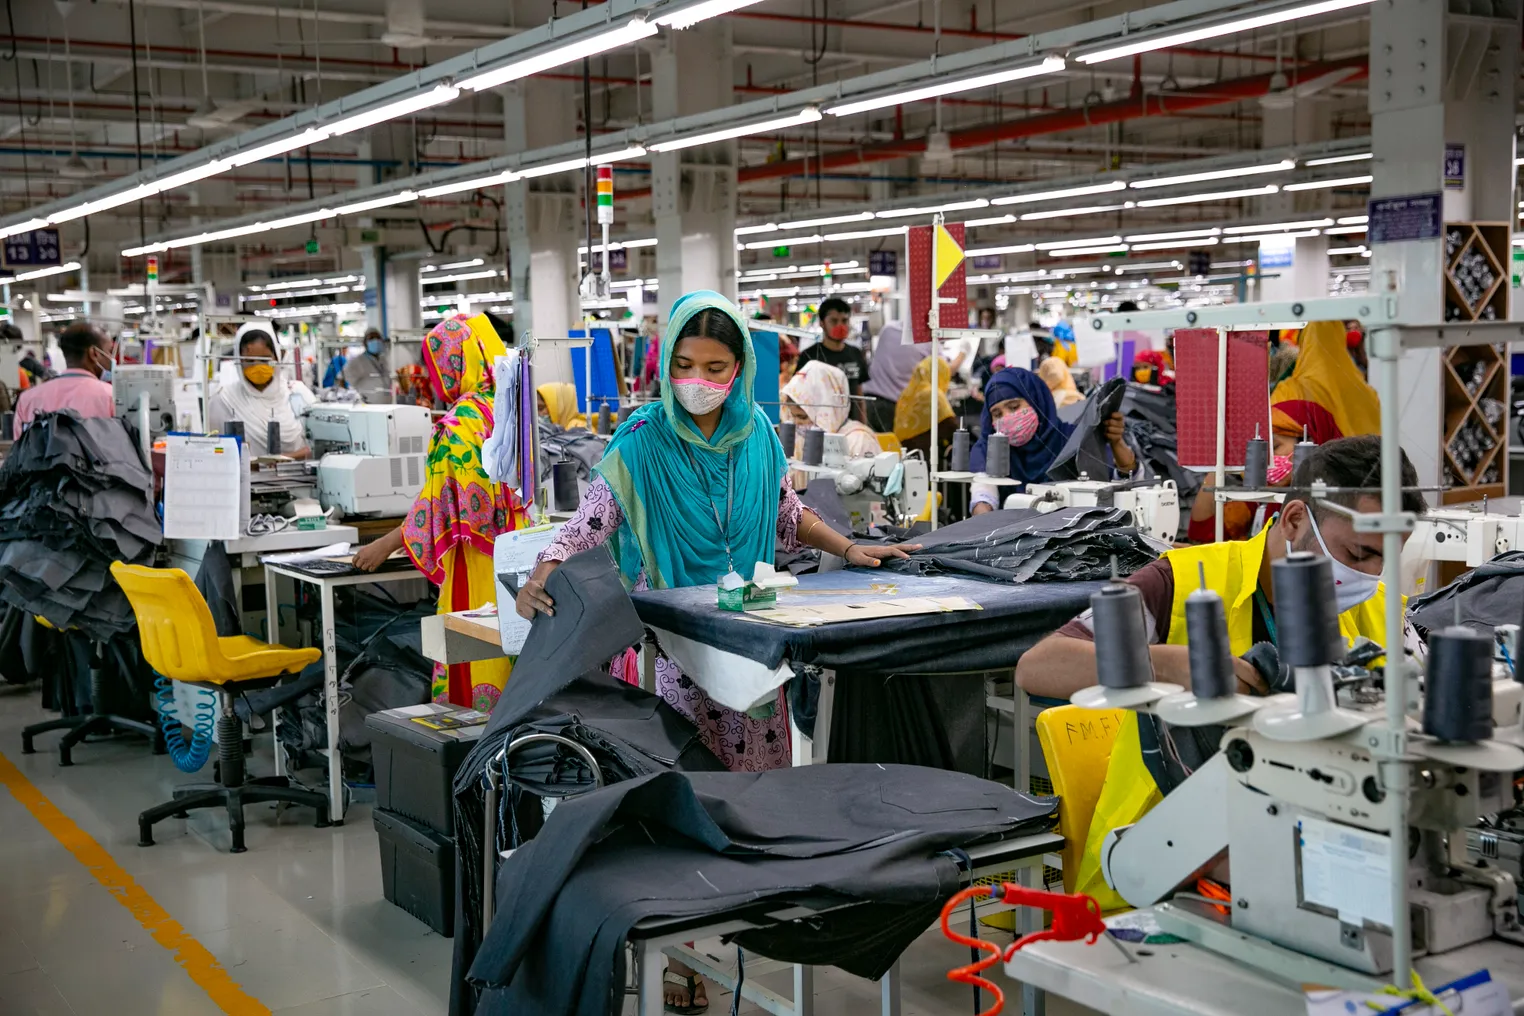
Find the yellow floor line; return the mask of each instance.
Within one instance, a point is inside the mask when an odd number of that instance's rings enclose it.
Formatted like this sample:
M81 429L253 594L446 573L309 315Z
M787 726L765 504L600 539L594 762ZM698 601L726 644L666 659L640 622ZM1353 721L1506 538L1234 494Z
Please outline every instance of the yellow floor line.
M243 990L210 952L188 934L94 839L43 795L10 760L0 753L0 784L64 847L124 906L161 946L170 951L175 961L227 1016L271 1016L271 1010Z

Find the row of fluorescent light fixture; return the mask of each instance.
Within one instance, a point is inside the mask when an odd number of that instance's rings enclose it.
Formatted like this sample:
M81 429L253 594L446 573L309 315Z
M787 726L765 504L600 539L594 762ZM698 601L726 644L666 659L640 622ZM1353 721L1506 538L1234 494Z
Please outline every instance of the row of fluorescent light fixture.
M817 122L825 115L844 116L1052 73L1072 63L1090 65L1369 4L1374 0L1317 0L1311 3L1292 3L1255 14L1226 16L1187 27L1134 33L1138 38L1077 49L1070 57L1052 54L997 71L962 77L946 75L933 83L848 101L805 106L799 110L740 125L637 145L585 159L577 158L512 169L279 218L123 250L123 256L133 256L315 222L340 215L362 213L423 198L431 198L614 162ZM308 131L94 202L44 218L0 228L0 234L29 229L111 207L210 176L234 166L278 155L320 140L452 101L463 87L476 90L492 87L655 35L658 25L679 29L749 5L760 0L709 0L646 22L641 16L578 40L470 77L456 84L436 84L432 89ZM1164 4L1146 13L1160 19L1175 15L1177 4Z
M277 138L96 199L79 202L47 214L0 226L0 237L66 222L144 199L236 169L454 101L466 92L481 92L655 36L660 27L682 30L707 19L761 2L757 0L704 0L649 20L637 16L613 26L527 55L507 57L498 66L474 67L452 81L441 81L415 93ZM339 214L357 213L413 198L400 198L373 204L361 202L331 210L325 215L294 216L287 220L274 220L266 228L300 224ZM539 172L560 172L559 168L546 168Z

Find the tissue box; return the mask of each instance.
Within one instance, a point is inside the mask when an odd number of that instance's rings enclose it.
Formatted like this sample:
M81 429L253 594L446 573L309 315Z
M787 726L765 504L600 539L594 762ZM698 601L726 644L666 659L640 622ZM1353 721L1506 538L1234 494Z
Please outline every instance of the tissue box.
M513 607L518 588L534 569L539 553L549 546L559 532L562 523L548 525L504 533L497 537L494 544L494 568L501 647L506 654L515 655L520 651L529 631L531 622L518 616Z
M718 594L718 605L720 609L738 612L751 608L775 605L777 600L777 589L760 588L751 583L747 583L737 589L727 589L717 586Z

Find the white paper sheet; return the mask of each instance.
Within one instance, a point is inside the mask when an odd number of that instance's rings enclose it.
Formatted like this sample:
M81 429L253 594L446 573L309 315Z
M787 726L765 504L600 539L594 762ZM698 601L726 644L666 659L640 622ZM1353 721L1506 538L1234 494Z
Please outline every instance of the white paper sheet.
M1387 836L1303 815L1298 821L1303 900L1333 909L1342 921L1357 925L1366 919L1389 928L1392 912L1389 840Z
M240 499L242 464L237 443L232 437L168 436L166 440L164 507L164 535L171 539L206 540L234 540L240 536Z

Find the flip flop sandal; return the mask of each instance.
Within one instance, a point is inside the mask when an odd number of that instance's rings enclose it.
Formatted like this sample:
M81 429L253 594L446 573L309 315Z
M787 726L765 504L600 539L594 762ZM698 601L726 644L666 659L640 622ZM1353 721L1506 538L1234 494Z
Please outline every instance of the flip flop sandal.
M680 987L687 991L690 1005L682 1006L668 1002L664 1004L665 1011L683 1016L695 1016L706 1012L710 1006L707 997L702 1004L692 1004L697 995L699 980L691 975L681 975L667 970L663 977L663 986L670 984Z

